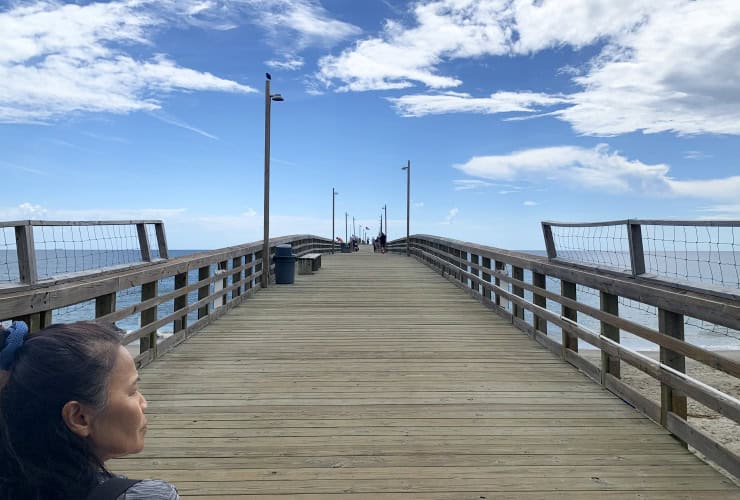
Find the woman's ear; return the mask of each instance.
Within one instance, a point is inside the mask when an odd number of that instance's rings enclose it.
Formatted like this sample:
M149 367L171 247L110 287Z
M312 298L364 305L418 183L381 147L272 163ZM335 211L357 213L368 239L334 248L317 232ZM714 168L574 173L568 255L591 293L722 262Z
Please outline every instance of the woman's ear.
M92 430L91 426L92 422L91 414L85 406L76 401L69 401L62 407L62 418L69 429L75 434L81 437L88 437Z

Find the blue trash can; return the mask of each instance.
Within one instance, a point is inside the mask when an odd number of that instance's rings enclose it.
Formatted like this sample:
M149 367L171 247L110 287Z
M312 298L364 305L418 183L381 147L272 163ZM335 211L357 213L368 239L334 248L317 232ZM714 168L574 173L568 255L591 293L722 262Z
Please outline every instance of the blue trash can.
M276 284L293 284L295 277L295 266L296 256L292 252L292 248L290 244L282 244L276 246L276 252L274 258Z

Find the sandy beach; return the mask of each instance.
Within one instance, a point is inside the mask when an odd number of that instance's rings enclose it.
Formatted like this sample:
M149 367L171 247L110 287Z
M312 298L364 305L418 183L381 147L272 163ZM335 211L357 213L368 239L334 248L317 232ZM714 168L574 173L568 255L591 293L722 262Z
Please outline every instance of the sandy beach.
M719 442L736 453L740 454L740 425L690 399L688 403L688 419L691 424L711 435ZM740 380L734 377L687 358L686 363L688 375L735 398L740 399ZM623 381L652 400L660 404L660 384L655 379L623 362L621 369ZM599 350L584 350L579 353L593 363L599 365L601 355ZM721 351L722 354L740 362L740 351ZM659 353L655 351L650 351L641 353L657 361Z

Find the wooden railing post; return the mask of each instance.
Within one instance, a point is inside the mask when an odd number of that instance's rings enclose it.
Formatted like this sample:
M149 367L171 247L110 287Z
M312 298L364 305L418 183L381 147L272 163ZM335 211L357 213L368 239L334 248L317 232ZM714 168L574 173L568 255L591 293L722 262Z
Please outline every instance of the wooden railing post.
M198 269L198 280L201 281L206 279L210 277L210 265L202 267ZM198 288L198 301L207 298L210 294L210 284L206 284L205 286ZM198 309L198 319L208 316L209 312L209 304L207 303Z
M244 274L243 270L233 274L232 275L231 280L233 285L235 285L241 281ZM241 267L244 259L240 256L232 259L232 269L235 269ZM241 295L242 286L240 285L232 290L232 301L236 298Z
M500 272L505 272L505 263L500 261L496 260L494 265L495 267L495 271ZM499 293L495 293L494 299L496 306L506 308L502 304L502 298ZM495 286L500 287L501 283L500 278L495 277L494 282Z
M168 250L165 229L163 223L155 223L155 228L159 253L159 257L163 259L169 259Z
M646 271L641 226L639 222L634 222L628 221L627 228L632 276L637 276L645 273Z
M609 374L617 378L621 378L621 370L619 358L613 358L603 351L601 353L601 383L603 386L606 382L606 374ZM600 307L602 311L618 316L619 310L618 296L601 291L600 294ZM620 329L608 323L601 321L601 335L610 339L618 343L620 342Z
M245 255L245 266L247 266L245 269L245 278L248 278L244 286L244 292L246 292L253 287L254 279L249 277L256 272L256 266L254 265L255 259L254 254Z
M99 318L115 311L116 305L117 294L115 292L96 297L95 302L95 317Z
M188 272L176 274L174 284L176 290L184 288L187 286L188 276ZM173 331L174 333L187 328L187 314L184 314L173 322ZM188 303L188 299L187 294L183 294L183 295L174 299L174 311L177 311L186 308Z
M675 390L661 382L661 424L665 427L667 420L667 415L669 411L683 419L687 419L687 401L686 396ZM683 315L675 313L659 308L658 311L658 328L660 332L666 335L684 341L684 320ZM660 362L682 373L686 373L685 356L661 346L660 349Z
M542 289L546 289L546 275L544 274L532 271L532 281L534 286ZM547 321L543 318L539 317L535 313L533 321L533 327L538 331L547 334ZM535 293L534 292L533 297L534 304L546 309L547 306L546 297Z
M542 222L542 226L545 243L548 259L552 259L556 258L557 254L552 231L552 226L546 222Z
M217 266L218 271L226 271L228 268L228 261L220 261ZM228 288L228 274L224 273L224 277L221 283L222 290ZM228 294L224 293L220 299L221 305L226 305L228 301Z
M152 260L151 256L150 245L147 232L145 224L141 223L140 224L136 224L139 243L140 246L141 258L142 261L149 262Z
M487 257L483 257L482 260L481 267L487 270L491 270L491 259ZM482 293L485 298L491 300L491 286L483 285ZM484 272L482 274L482 280L488 285L491 281L491 274Z
M519 305L514 303L512 307L513 317L518 319L524 320L524 308ZM524 271L522 267L512 266L512 278L522 281L524 280ZM515 295L524 298L524 289L521 287L516 285L512 285L512 293Z
M471 253L470 256L470 263L468 267L470 267L469 272L477 277L481 276L478 266L480 266L480 259L478 255ZM470 288L482 293L481 285L473 280L470 280Z
M256 272L264 273L266 268L266 263L265 259L262 258L262 250L258 250L254 255L256 260L260 260L260 262L256 267ZM262 279L260 274L260 278L259 282L262 283Z
M577 336L567 332L563 328L562 333L562 342L563 356L565 359L565 353L567 349L577 352L578 350L578 338ZM576 283L561 280L561 296L574 300L577 300L577 294ZM561 306L561 312L562 316L575 322L577 322L577 310L565 306Z
M35 284L38 280L33 232L33 227L29 224L19 226L15 226L16 247L20 282L24 284Z
M149 350L153 350L153 354L152 359L156 357L157 334L156 329L147 336L140 338L140 353L143 353ZM141 301L143 302L156 297L158 290L158 281L155 281L146 283L141 286ZM143 327L157 320L157 306L141 311L140 322L140 327Z

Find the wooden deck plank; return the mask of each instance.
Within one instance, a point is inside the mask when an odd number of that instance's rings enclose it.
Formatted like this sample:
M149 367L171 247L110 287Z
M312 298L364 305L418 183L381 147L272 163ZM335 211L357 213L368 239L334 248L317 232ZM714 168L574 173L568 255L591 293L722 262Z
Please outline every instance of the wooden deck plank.
M297 276L293 286L272 286L258 294L143 371L141 388L149 400L149 432L144 453L114 462L112 469L136 477L158 477L174 482L184 498L201 499L400 499L561 498L737 498L736 486L680 446L667 432L557 358L415 260L398 256L365 253L325 256L322 269L313 275Z

